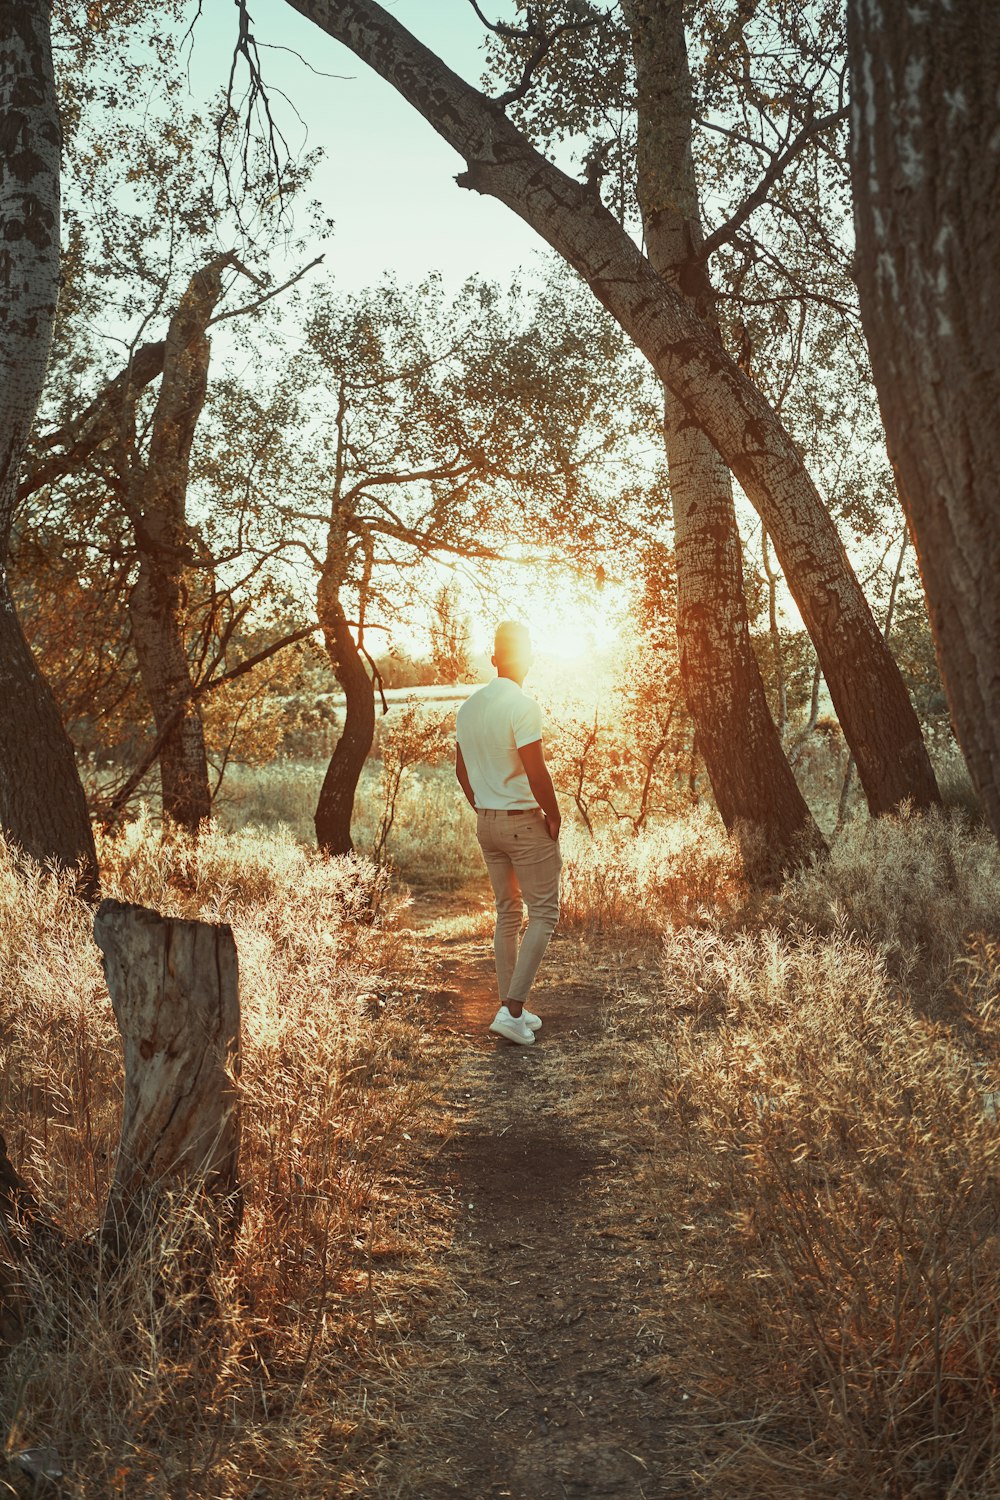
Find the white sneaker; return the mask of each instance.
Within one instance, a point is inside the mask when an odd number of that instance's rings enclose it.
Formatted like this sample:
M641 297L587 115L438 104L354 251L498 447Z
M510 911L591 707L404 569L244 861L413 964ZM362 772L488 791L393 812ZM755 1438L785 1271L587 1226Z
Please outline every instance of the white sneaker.
M536 1032L541 1028L542 1024L541 1018L523 1006L521 1014L523 1019L532 1032Z
M516 1018L511 1015L506 1005L502 1004L488 1030L502 1036L511 1041L523 1045L532 1045L535 1039L533 1031L526 1022L524 1014Z

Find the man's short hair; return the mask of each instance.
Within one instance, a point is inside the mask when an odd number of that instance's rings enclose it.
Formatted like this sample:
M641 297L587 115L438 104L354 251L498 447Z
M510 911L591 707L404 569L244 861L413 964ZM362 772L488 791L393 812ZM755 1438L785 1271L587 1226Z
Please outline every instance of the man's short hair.
M505 660L530 655L531 648L530 635L527 627L519 622L506 619L497 626L494 641L494 656Z

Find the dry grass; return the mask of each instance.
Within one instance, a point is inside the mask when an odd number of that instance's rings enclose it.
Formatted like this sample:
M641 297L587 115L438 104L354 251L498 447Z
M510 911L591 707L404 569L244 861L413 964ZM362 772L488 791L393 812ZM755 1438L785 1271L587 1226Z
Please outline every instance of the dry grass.
M398 799L396 818L386 848L389 864L396 875L412 884L453 890L482 875L482 865L468 808L450 767L424 766L406 772ZM264 771L247 771L237 767L228 775L218 808L220 821L229 828L251 827L288 832L307 845L314 842L313 816L324 769L319 762L280 762ZM351 833L359 854L372 850L382 811L381 773L377 763L370 761L361 775Z
M658 938L666 929L728 918L745 906L746 891L738 849L713 815L695 812L634 837L624 831L610 831L592 840L583 831L571 829L562 841L564 848L560 926L593 934L618 934L628 940Z
M594 1110L640 1164L642 1200L660 1235L660 1315L686 1422L668 1437L686 1482L711 1498L952 1500L1000 1494L1000 850L957 813L849 825L832 852L767 898L749 898L734 849L712 821L695 816L638 838L566 836L563 917L592 958L599 937L608 974L629 975L606 1010L613 1033L581 1061L576 1109ZM433 1261L450 1234L443 1210L414 1187L414 1150L442 1085L442 1054L425 1042L411 1001L413 954L396 927L397 895L373 866L320 862L285 829L248 826L261 807L248 796L243 831L164 843L141 821L104 849L108 894L232 923L240 956L244 1013L246 1219L233 1265L215 1274L212 1312L193 1305L173 1245L151 1243L117 1279L88 1256L28 1273L35 1319L0 1376L8 1448L51 1443L67 1467L66 1494L212 1497L398 1494L415 1420L425 1441L432 1416L412 1403L432 1387L433 1340L421 1343L421 1322L446 1295ZM3 1117L13 1155L70 1232L84 1242L100 1218L117 1132L121 1056L84 908L49 876L17 874L0 858L0 1001ZM444 886L481 872L468 818L446 773L421 771L410 779L393 833L395 865L410 878ZM290 810L304 783L291 776L272 810ZM379 810L362 799L358 844Z
M892 973L909 984L927 982L938 989L967 932L988 929L996 922L1000 889L1000 850L994 837L983 825L971 824L963 810L851 822L828 856L787 883L765 915L788 932L844 930L883 944Z
M922 1500L1000 1494L1000 1032L1000 947L996 940L1000 861L993 842L941 817L880 825L794 881L757 921L667 932L657 982L622 997L612 1013L620 1046L615 1111L647 1160L646 1186L660 1225L664 1285L662 1315L671 1332L698 1452L691 1461L699 1492L710 1496ZM919 1005L907 980L920 979Z
M125 1273L103 1265L93 1232L100 1219L118 1132L122 1057L86 909L49 875L18 873L0 857L0 1006L3 1058L0 1110L12 1157L82 1250L27 1268L28 1334L6 1354L0 1385L7 1452L42 1444L57 1449L66 1472L62 1493L74 1496L321 1496L377 1493L381 1451L408 1423L405 1338L445 1293L430 1257L448 1232L439 1210L414 1189L414 1144L444 1083L443 1053L426 1042L419 1011L403 992L412 984L412 959L377 871L321 862L285 836L209 833L196 849L183 839L164 844L141 823L103 849L107 894L232 924L242 966L245 1214L234 1263L216 1271L209 1305L193 1297L177 1252L185 1204L163 1236L142 1246Z

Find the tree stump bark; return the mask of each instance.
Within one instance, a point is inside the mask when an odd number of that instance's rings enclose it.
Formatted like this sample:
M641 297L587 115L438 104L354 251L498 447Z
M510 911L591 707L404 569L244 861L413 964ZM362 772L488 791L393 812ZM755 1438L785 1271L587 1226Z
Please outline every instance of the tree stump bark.
M224 1240L234 1237L242 1218L242 1195L238 1174L240 1135L240 1025L237 954L230 926L166 918L149 909L108 900L100 904L94 923L95 940L102 951L107 982L125 1051L125 1086L121 1140L103 1227L105 1242L116 1252L125 1252L130 1237L160 1212L170 1191L200 1189L215 1233Z

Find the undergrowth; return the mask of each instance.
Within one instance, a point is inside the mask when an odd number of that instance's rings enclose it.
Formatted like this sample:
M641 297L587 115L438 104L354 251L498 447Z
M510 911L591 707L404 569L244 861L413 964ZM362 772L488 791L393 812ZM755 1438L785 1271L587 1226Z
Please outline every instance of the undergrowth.
M948 1500L1000 1494L1000 851L990 836L958 812L850 822L831 851L764 896L747 890L735 849L711 819L695 814L637 838L566 831L562 924L612 958L607 1030L580 1071L580 1108L602 1113L608 1131L627 1142L661 1240L660 1310L672 1379L690 1400L672 1444L689 1458L687 1481L708 1498ZM103 847L106 894L233 925L242 969L245 1218L233 1263L217 1267L194 1344L181 1337L192 1294L170 1245L152 1242L115 1278L92 1249L113 1161L122 1083L119 1045L90 932L92 913L53 877L0 860L0 1109L12 1156L83 1253L27 1268L28 1334L9 1349L0 1381L8 1451L51 1444L66 1469L65 1494L211 1497L378 1494L384 1456L405 1445L412 1412L407 1363L421 1360L420 1321L446 1295L440 1261L450 1233L444 1210L412 1188L413 1151L443 1084L443 1053L408 1000L414 957L396 925L397 887L368 861L323 862L280 826L166 841L142 820ZM394 828L397 861L430 884L451 884L479 855L449 784L415 776Z
M697 1492L715 1497L935 1500L1000 1493L1000 1035L996 1026L1000 995L1000 856L993 840L952 816L882 820L791 881L754 915L665 930L656 981L622 994L609 1013L616 1043L616 1118L644 1154L644 1189L659 1221L664 1272L661 1312L678 1355L677 1379L691 1396L690 1419L705 1436L693 1466Z
M120 1126L122 1052L91 933L92 912L51 874L19 870L0 853L0 1117L11 1157L75 1248L72 1253L27 1260L20 1274L26 1334L7 1349L0 1374L0 1401L8 1453L51 1446L65 1475L59 1492L72 1496L320 1496L377 1493L381 1451L408 1422L404 1336L444 1292L432 1259L449 1226L413 1186L415 1144L444 1082L443 1051L428 1043L419 1012L404 996L412 963L381 874L362 862L324 862L283 834L207 832L196 846L139 822L101 848L106 895L231 925L238 945L243 1018L242 1061L244 1218L232 1262L220 1262L197 1302L178 1252L177 1227L195 1208L181 1203L167 1228L136 1248L124 1270L103 1263L97 1237Z

